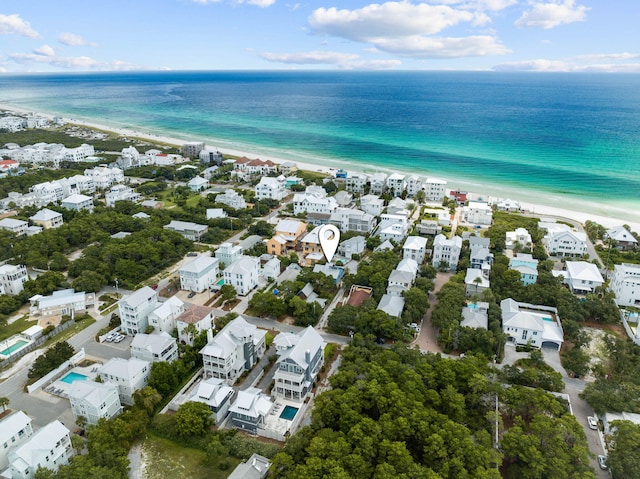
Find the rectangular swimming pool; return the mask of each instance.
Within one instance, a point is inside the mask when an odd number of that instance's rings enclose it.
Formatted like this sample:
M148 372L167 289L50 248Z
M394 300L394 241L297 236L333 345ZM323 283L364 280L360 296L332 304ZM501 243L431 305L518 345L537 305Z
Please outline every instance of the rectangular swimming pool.
M80 374L72 371L66 375L62 378L60 380L65 383L70 384L78 380L87 380L88 378L86 375Z
M8 356L12 354L14 352L20 349L27 344L28 344L28 341L20 340L19 340L7 348L1 351L0 352L1 355Z
M285 407L280 415L280 418L288 420L292 421L299 409L295 407L287 405Z

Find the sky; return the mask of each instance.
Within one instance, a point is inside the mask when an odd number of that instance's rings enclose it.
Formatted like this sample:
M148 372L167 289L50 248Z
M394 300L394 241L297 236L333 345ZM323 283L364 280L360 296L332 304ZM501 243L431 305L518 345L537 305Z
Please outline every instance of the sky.
M640 72L640 34L636 23L640 17L640 0L403 0L374 3L360 0L192 0L0 0L0 73L50 72L178 70L463 70L601 72Z

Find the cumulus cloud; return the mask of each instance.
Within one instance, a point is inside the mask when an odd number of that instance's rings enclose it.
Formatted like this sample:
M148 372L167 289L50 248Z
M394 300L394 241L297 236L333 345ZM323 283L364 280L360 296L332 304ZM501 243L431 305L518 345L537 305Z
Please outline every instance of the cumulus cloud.
M141 70L166 70L168 68L148 67L132 64L118 60L108 61L99 61L87 56L57 56L54 54L49 55L47 52L51 53L54 49L47 50L42 47L31 53L13 53L8 55L8 58L14 62L22 65L39 64L44 64L59 68L74 70L120 71Z
M8 15L0 14L0 34L17 34L31 38L38 38L39 36L38 32L31 27L30 23L24 20L17 14Z
M576 5L574 0L556 0L550 3L533 3L533 8L523 13L521 17L516 20L514 24L518 27L540 27L544 29L550 29L563 24L568 24L580 21L585 21L587 12L591 9L582 5Z
M38 48L34 49L34 53L39 55L50 56L54 56L55 52L53 48L48 45L45 44Z
M376 47L380 50L406 57L425 58L450 58L495 55L502 55L511 51L491 36L476 36L448 38L413 36L408 38L383 40L377 42Z
M316 65L320 64L325 65L333 65L341 68L350 69L384 69L393 68L402 64L399 60L362 60L359 55L355 54L336 52L312 51L310 52L290 53L278 54L268 52L261 54L262 59L272 62L299 65Z
M85 45L95 46L95 44L87 41L82 37L78 35L72 33L64 32L59 35L58 40L61 43L70 46L87 46Z

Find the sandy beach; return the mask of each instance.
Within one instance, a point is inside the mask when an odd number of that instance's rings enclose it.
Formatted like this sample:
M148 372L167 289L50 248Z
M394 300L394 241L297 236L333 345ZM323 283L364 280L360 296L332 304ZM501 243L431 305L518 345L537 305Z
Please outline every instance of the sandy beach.
M583 223L588 220L597 222L608 228L623 224L629 225L633 231L640 232L640 223L631 221L619 214L608 216L570 209L534 203L518 197L509 196L509 199L519 201L523 209L529 212L550 217L558 217L570 219ZM66 123L105 131L131 138L139 138L153 142L162 143L178 147L189 141L201 141L196 138L188 140L162 135L158 135L133 129L118 128L83 120L63 117ZM235 156L244 156L251 159L258 158L280 164L292 161L296 163L299 169L321 172L331 175L335 172L335 168L317 164L285 159L262 154L258 155L254 153L227 148L216 144L206 144L207 148L214 149L224 154ZM61 116L46 112L36 111L5 104L0 104L0 110L4 110L22 114L36 113L50 118ZM461 188L472 193L497 198L480 189L472 189L463 183L457 184L454 178L442 178L448 181L447 189L456 189ZM353 172L364 173L365 168L352 167L350 165L344 169ZM385 172L396 172L404 174L408 173L388 168Z

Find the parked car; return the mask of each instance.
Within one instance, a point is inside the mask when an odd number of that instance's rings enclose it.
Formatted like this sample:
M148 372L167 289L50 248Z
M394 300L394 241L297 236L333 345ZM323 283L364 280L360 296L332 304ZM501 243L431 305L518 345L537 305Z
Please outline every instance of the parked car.
M151 284L151 288L154 290L157 290L159 286L158 284L154 284L152 286Z
M608 466L606 464L606 456L602 455L598 455L597 458L598 463L600 468L603 470L607 470L608 468Z
M113 342L119 343L125 339L125 336L118 334L113 340Z
M193 298L196 294L196 292L195 291L191 291L188 295L188 298Z
M189 257L193 257L197 256L197 253L193 252L190 252L185 256Z
M588 424L590 429L595 430L599 429L598 428L598 421L596 417L592 416L588 416L587 421L588 419Z

